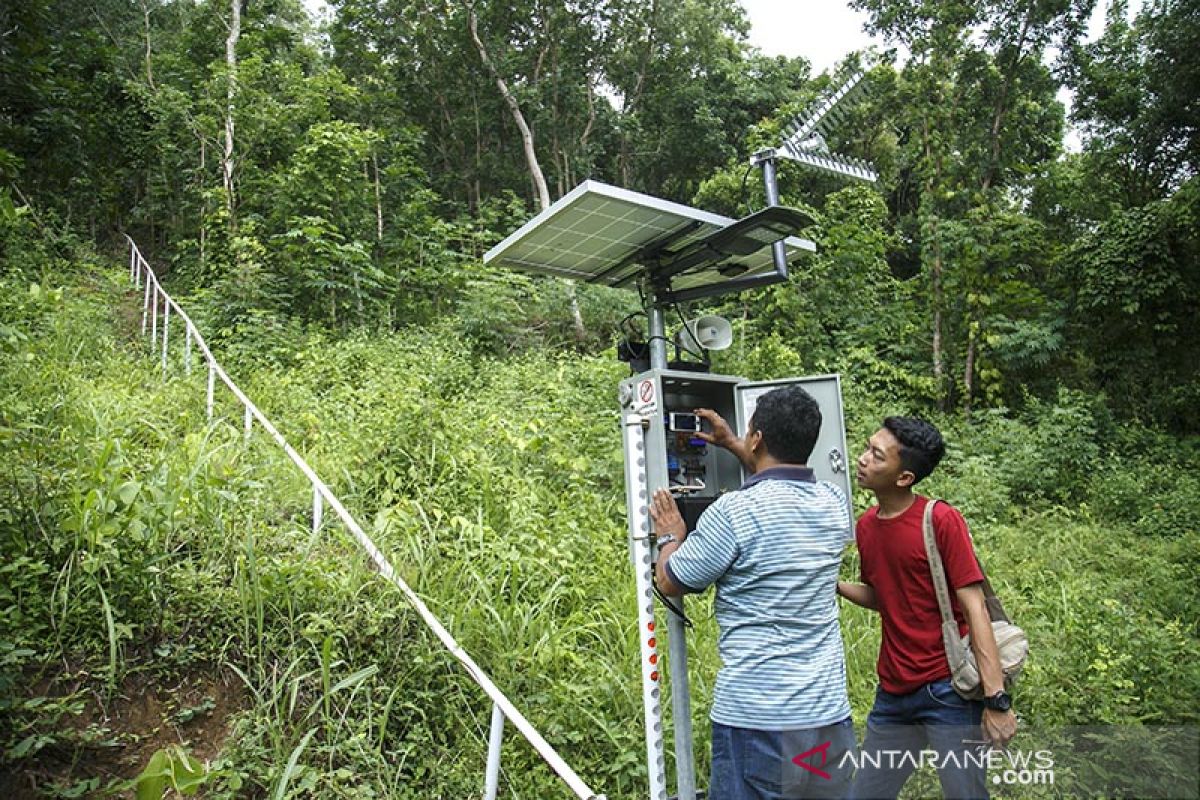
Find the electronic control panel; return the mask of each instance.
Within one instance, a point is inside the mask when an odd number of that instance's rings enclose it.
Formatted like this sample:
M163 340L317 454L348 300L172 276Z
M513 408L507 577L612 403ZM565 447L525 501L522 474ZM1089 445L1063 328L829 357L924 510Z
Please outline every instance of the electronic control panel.
M633 376L619 384L619 398L622 414L638 413L648 420L645 438L647 476L651 491L664 486L672 492L690 529L704 509L723 493L739 488L746 477L740 461L725 449L710 444L699 434L711 432L709 423L695 413L698 408L711 408L723 417L739 437L744 435L758 399L773 388L800 383L817 401L822 413L822 427L809 463L819 480L828 480L841 487L847 498L847 514L851 489L839 376L828 375L752 383L738 377L670 370L651 370Z

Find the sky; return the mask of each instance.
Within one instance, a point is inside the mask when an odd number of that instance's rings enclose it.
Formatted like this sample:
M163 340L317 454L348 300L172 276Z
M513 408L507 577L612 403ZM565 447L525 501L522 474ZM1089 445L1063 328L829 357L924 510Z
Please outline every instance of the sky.
M740 0L751 23L749 41L767 55L803 56L811 63L814 76L832 68L851 51L863 49L873 44L884 46L882 40L873 39L862 30L868 15L853 10L847 5L836 0Z
M863 49L873 44L883 48L885 41L870 36L862 30L867 18L866 13L853 10L847 3L836 0L739 0L751 23L749 42L769 55L804 56L812 65L814 75L830 69L851 51ZM1089 25L1089 38L1094 38L1102 32L1107 0L1098 0ZM1130 0L1128 13L1135 14L1142 5L1141 0Z

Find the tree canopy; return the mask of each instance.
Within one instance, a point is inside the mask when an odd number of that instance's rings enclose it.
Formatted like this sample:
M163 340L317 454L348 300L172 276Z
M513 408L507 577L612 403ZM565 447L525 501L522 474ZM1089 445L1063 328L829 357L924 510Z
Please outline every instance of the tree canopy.
M736 0L605 0L442 3L435 0L334 0L326 26L316 29L298 0L143 0L138 4L30 0L0 11L0 171L13 202L37 208L44 219L104 237L128 230L208 306L221 331L267 319L338 327L423 325L445 315L488 316L471 342L485 350L514 342L603 349L637 301L612 293L490 271L480 265L480 253L545 204L589 177L734 215L762 204L761 187L745 175L750 153L778 142L783 124L840 80L841 72L814 75L804 58L767 57L747 43L748 20ZM1095 0L1025 0L1015 3L854 0L894 52L850 54L840 71L867 62L870 90L831 136L831 146L876 163L882 179L872 188L852 187L785 162L780 173L785 202L815 211L819 253L786 286L713 304L745 319L747 336L776 336L804 354L803 365L834 367L851 357L885 363L914 402L961 410L1016 405L1066 386L1107 393L1115 409L1194 430L1184 408L1196 392L1197 373L1185 353L1187 332L1195 327L1195 194L1199 20L1193 3L1153 0L1132 16L1123 1L1110 2L1103 34L1089 41L1085 28ZM1080 152L1063 151L1068 124L1083 137ZM1056 97L1064 86L1074 93L1070 117Z

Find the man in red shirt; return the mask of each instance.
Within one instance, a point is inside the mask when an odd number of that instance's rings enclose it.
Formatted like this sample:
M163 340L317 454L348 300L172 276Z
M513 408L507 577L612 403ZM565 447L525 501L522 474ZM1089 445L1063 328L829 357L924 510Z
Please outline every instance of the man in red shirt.
M1016 733L1016 721L1005 686L982 587L983 575L976 558L966 523L959 512L943 502L934 507L933 525L961 635L968 634L983 683L985 701L965 701L952 687L941 632L941 617L924 545L923 516L928 499L914 493L913 486L933 471L945 452L942 434L930 423L910 417L888 417L858 459L857 484L874 492L879 503L858 519L856 535L863 583L838 582L838 593L850 601L881 613L882 641L877 666L879 683L851 795L856 800L895 798L914 769L923 762L936 766L944 798L987 798L986 771L979 744L1003 747ZM920 755L931 750L936 758Z

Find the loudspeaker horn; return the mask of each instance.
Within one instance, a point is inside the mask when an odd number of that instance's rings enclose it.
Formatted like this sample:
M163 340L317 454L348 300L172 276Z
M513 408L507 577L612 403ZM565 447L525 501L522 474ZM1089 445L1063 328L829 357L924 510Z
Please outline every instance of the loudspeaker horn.
M680 330L675 337L675 342L681 349L690 350L698 344L701 348L714 351L726 349L731 346L733 339L733 332L731 323L722 317L713 315L704 315L688 322L685 330Z

